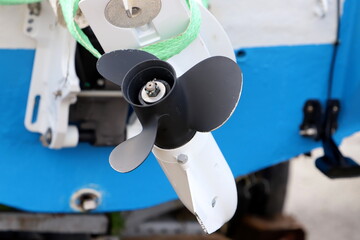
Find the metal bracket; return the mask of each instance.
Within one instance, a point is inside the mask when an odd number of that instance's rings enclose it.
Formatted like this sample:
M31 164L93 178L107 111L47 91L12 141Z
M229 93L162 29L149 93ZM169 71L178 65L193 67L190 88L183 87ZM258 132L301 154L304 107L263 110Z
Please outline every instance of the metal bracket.
M120 27L113 24L108 20L109 14L108 0L81 0L79 6L89 23L101 46L106 53L120 49L137 49L164 40L177 36L186 30L189 23L190 12L185 2L180 0L161 0L161 10L155 18L153 13L157 11L158 7L153 4L149 9L143 9L142 15L150 16L154 17L151 21L142 26L130 28L135 22L135 18L142 18L140 13L135 17L129 20L128 25ZM185 49L178 54L167 60L175 69L177 76L180 76L201 61L211 56L227 56L235 61L235 57L231 43L224 30L208 10L199 4L202 21L199 36ZM132 0L130 6L136 7L138 1ZM124 18L128 18L124 7L122 13ZM123 7L121 2L117 0L119 9ZM148 1L139 1L139 3L146 5ZM145 10L150 12L145 14ZM139 9L142 6L138 5Z
M74 53L75 55L76 42L65 28L57 23L57 19L49 3L46 1L36 8L30 8L26 20L24 29L26 34L37 41L36 53L35 57L31 83L28 98L25 120L25 125L28 130L34 132L38 132L43 135L42 140L43 144L53 149L58 149L64 147L72 147L77 145L79 137L77 126L68 126L68 120L69 106L76 102L76 95L80 91L79 80L75 72Z
M327 100L326 109L324 115L322 114L321 105L318 100L310 100L305 103L304 110L304 120L300 127L300 134L303 136L312 138L317 141L321 139L324 151L324 156L317 159L315 165L320 171L330 178L343 178L360 176L360 166L350 158L344 157L332 137L338 126L337 120L340 110L340 104L339 100L333 99Z
M304 115L304 119L300 127L300 135L307 137L313 138L314 140L319 141L321 137L322 115L321 103L317 100L308 100L305 104L303 110Z

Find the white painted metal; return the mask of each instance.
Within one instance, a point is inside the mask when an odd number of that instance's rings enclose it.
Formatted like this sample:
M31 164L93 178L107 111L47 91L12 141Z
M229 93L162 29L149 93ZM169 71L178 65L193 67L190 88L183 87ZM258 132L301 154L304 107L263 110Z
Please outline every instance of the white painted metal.
M23 32L24 20L28 12L27 5L21 5L19 6L0 6L0 48L15 49L20 48L27 49L31 49L35 48L36 44L34 40L28 36Z
M224 27L230 38L232 43L235 48L248 47L258 47L288 45L320 44L333 43L336 37L336 0L259 0L210 0L210 9ZM317 13L319 11L325 12L325 15Z
M336 0L258 0L210 0L210 8L212 12L224 27L229 36L235 48L246 47L258 47L288 45L319 44L331 43L335 40L336 32ZM0 32L0 48L35 48L35 42L23 34L22 29L23 21L26 14L26 5L19 6L0 6L0 14L1 18L0 25L0 29L7 29ZM185 29L187 19L182 13L173 16L173 19L178 19L183 22L183 26ZM101 5L108 0L96 0ZM94 14L98 14L102 11L93 10ZM115 40L122 36L114 36Z
M68 125L69 106L76 101L76 94L80 91L79 82L75 72L74 58L76 43L67 30L67 29L57 24L55 15L49 3L45 0L42 5L40 16L28 15L25 19L25 33L36 41L36 52L25 118L25 125L28 130L44 134L51 129L49 147L55 149L59 148L76 146L78 142L78 131L76 127ZM40 99L36 107L36 98Z
M318 4L319 6L314 9L316 10L314 10L317 15L321 18L325 17L327 14L329 10L329 4L328 0L318 0Z
M198 63L211 56L225 56L235 61L235 57L231 43L225 31L221 25L217 20L208 10L201 6L200 7L202 22L199 36L185 49L179 54L172 57L168 61L174 68L178 76L180 76L191 68Z
M161 11L157 17L151 22L144 26L133 29L116 27L108 22L104 15L105 8L109 0L82 0L79 5L106 53L107 52L122 49L136 49L155 42L176 36L186 30L189 20L189 12L184 0L163 0ZM174 66L178 76L182 75L186 71L199 62L211 56L222 55L236 60L229 40L225 32L221 26L209 12L201 6L202 22L200 36L187 48L167 61Z
M199 221L207 233L211 233L219 229L225 223L232 218L235 212L237 204L237 198L235 181L231 171L227 163L211 133L197 133L189 143L179 148L170 150L161 149L155 146L153 152L163 170L174 188L180 199L189 210L196 215ZM177 159L180 154L187 156L187 160L180 163Z
M110 0L81 0L79 4L80 8L88 21L104 50L107 52L120 49L136 49L152 43L170 38L179 34L185 30L188 22L188 16L185 1L171 0L162 1L162 6L161 11L153 21L144 26L132 29L126 28L121 28L113 25L106 19L105 12L106 7Z

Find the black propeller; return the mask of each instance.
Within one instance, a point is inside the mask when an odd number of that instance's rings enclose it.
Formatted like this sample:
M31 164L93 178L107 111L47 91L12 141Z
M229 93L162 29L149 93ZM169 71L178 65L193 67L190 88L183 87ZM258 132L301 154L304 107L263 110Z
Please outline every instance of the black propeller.
M239 99L242 87L242 73L239 67L233 60L221 56L211 57L199 63L179 78L176 77L175 71L171 65L166 62L159 60L151 54L137 50L119 50L104 55L98 60L97 67L100 74L121 87L126 100L134 109L142 125L143 129L140 134L118 145L110 155L110 165L119 172L129 172L138 167L149 155L154 145L164 149L173 149L181 146L190 141L197 131L202 132L209 132L223 125L229 118L235 109Z

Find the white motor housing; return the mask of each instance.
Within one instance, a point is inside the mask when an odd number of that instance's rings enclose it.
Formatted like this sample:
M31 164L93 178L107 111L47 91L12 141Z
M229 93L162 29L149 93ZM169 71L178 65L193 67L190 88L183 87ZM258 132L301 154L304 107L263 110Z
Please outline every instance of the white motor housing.
M225 223L233 217L237 206L237 194L235 181L232 173L223 155L211 133L203 133L197 132L191 141L179 148L169 150L161 149L155 146L153 152L160 165L171 183L180 199L189 210L195 215L206 233L212 233L219 229Z

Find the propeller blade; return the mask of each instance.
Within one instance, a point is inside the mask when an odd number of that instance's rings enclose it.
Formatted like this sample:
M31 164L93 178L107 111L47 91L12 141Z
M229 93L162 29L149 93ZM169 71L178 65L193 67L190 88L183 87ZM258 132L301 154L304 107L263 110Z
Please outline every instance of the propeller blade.
M179 78L179 80L184 92L188 103L189 123L192 129L202 132L207 132L212 131L224 124L232 114L235 109L241 94L242 86L242 73L238 65L232 60L228 58L220 56L212 57L200 62Z
M114 170L123 173L129 172L135 169L143 163L146 159L150 153L154 145L157 133L158 122L159 121L155 118L142 125L143 129L140 134L120 144L111 152L110 157L110 164Z
M120 86L121 86L124 78L128 71L138 64L145 61L149 60L158 59L157 57L151 54L144 51L138 50L118 50L105 54L98 60L97 65L97 69L100 74L105 78L110 81Z

